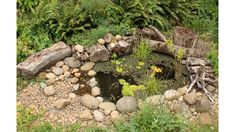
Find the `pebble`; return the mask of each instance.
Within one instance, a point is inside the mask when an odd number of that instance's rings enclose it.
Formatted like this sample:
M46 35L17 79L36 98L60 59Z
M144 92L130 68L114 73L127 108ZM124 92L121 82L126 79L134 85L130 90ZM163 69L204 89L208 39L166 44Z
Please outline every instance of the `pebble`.
M93 119L93 117L90 110L88 109L89 110L84 110L79 116L80 120L85 121Z
M118 119L119 117L119 112L117 111L112 111L110 115L111 115L111 119L114 120Z
M69 78L71 75L71 73L67 71L65 73L64 71L64 76L65 78Z
M91 80L90 78L89 84L91 87L95 87L98 83L95 78L94 76Z
M78 68L81 64L82 63L78 60L72 57L68 57L64 59L65 64L68 66L72 68Z
M103 102L99 104L99 108L104 110L105 112L106 110L112 112L110 111L115 111L116 109L116 107L114 103L110 102Z
M121 35L116 35L115 38L118 42L119 41L121 40Z
M105 40L101 38L102 39L98 39L98 43L102 45L106 44L105 43Z
M48 96L54 95L55 93L55 88L54 90L53 86L49 86L45 88L44 89L44 94Z
M69 81L73 84L75 84L80 80L78 78L74 77Z
M84 46L77 44L79 45L74 46L74 49L79 52L84 52Z
M82 105L90 109L97 109L98 108L100 103L99 100L92 96L88 94L86 94L82 96L80 102Z
M76 98L77 95L74 93L69 93L68 97L69 99L73 99Z
M89 70L88 72L88 76L91 77L92 77L96 76L96 72L93 70Z
M74 76L78 78L81 77L81 73L74 73Z
M100 88L98 87L93 87L91 90L91 95L94 96L99 96L101 92Z
M69 100L65 99L58 99L58 100L54 102L54 106L58 109L63 109L64 108L71 103Z
M45 81L45 82L47 86L54 84L56 80L53 78L51 78Z
M79 72L79 69L73 69L71 73L73 74Z
M90 70L93 69L94 65L95 67L95 63L93 62L86 62L85 64L80 67L80 70L85 72Z
M96 99L98 99L100 103L102 103L104 99L103 98L99 96L100 97L96 97Z
M105 115L101 112L98 110L94 110L94 113L93 113L95 121L101 122L105 121Z
M69 66L65 65L63 65L62 68L63 71L65 72L69 70Z
M56 63L56 67L60 67L64 65L64 62L62 61L60 61Z
M63 72L63 70L59 67L54 67L52 70L54 74L58 76L62 74Z
M57 76L53 73L48 73L47 75L46 73L46 78L51 79L56 77Z
M198 98L197 94L196 96L196 92L194 89L193 91L189 93L184 96L184 99L187 104L192 105L196 103Z
M183 87L178 89L177 91L178 91L179 96L181 96L185 95L185 94L187 91L188 85L187 85Z
M179 95L177 91L173 89L172 89L165 91L164 95L165 99L171 101L175 99L178 99Z
M164 101L164 96L162 95L152 95L154 96L150 96L145 99L146 102L149 103L153 104L154 105L159 105L163 103Z
M60 75L58 79L62 81L64 80L65 76L64 75Z
M40 87L44 89L45 88L48 86L43 82L40 82Z
M79 88L79 84L77 84L73 86L73 90L77 91Z

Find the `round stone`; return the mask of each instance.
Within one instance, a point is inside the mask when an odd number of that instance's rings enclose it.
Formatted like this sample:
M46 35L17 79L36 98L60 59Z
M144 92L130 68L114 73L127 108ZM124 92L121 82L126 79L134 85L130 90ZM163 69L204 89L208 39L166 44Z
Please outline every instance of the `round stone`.
M54 84L56 80L53 78L51 78L45 81L45 82L47 86Z
M209 112L211 108L211 104L209 99L207 98L209 97L204 96L196 103L195 107L196 105L196 111L201 113L205 112Z
M73 90L77 91L79 88L79 84L77 84L73 86Z
M118 42L119 41L121 40L121 35L116 35L115 38Z
M117 111L112 111L110 115L111 115L111 119L114 120L118 119L119 117L119 112Z
M85 64L80 67L80 70L85 72L90 70L93 69L94 65L95 67L95 63L93 62L86 62Z
M165 91L164 95L165 99L169 100L170 101L177 99L178 99L179 95L177 91L173 89L171 89L166 91Z
M84 106L90 109L97 109L99 106L99 102L100 104L99 100L92 96L88 94L86 94L82 96L81 99L80 103Z
M73 69L71 73L73 74L79 72L79 69L75 68L77 69Z
M179 96L181 96L185 95L185 94L187 91L188 85L187 85L183 87L178 89L177 91L178 91Z
M194 89L193 91L189 93L184 96L184 99L187 104L192 105L196 103L198 99L198 95L197 97L196 92Z
M77 44L79 45L74 46L74 49L79 52L84 52L84 46Z
M43 82L40 82L40 87L44 89L45 88L48 86Z
M44 94L48 96L54 95L55 93L55 88L54 90L53 86L49 86L45 88L44 89Z
M80 80L78 78L74 77L69 81L73 84L75 84Z
M105 110L103 111L107 110L111 112L112 111L116 110L116 107L114 103L110 102L103 102L99 104L99 108Z
M101 122L105 121L105 115L101 112L98 110L94 110L94 113L93 113L95 121Z
M76 94L74 93L69 93L68 97L69 99L73 99L76 98Z
M69 66L65 65L63 65L62 68L64 72L68 71L69 70Z
M56 63L56 67L60 67L64 65L64 62L62 61L60 61Z
M106 44L105 43L105 40L101 38L102 39L98 39L98 43L102 45Z
M63 72L63 70L59 67L54 67L52 70L54 74L58 76L62 74Z
M100 103L102 103L104 99L103 98L99 96L100 97L96 97L96 99L98 99Z
M54 106L58 109L63 109L64 108L71 103L69 100L65 99L60 99L54 102Z
M91 87L95 87L98 83L95 78L96 77L94 77L90 79L89 84Z
M93 119L93 117L90 110L88 109L89 110L84 110L79 116L79 117L81 121L85 121Z
M133 112L137 110L137 100L133 97L127 96L125 96L123 97L117 101L116 106L117 110L122 113L124 113Z
M64 59L64 63L67 65L72 68L78 68L81 64L82 63L78 60L72 57L68 57Z
M53 73L48 73L47 75L46 73L46 78L51 79L51 78L55 78L57 76Z
M64 75L60 75L59 78L62 82L63 81L65 77Z
M93 70L89 70L88 72L88 76L91 77L92 77L96 76L96 72Z
M93 87L91 90L91 95L94 96L99 96L101 92L100 88L98 87Z
M69 78L71 75L71 73L67 71L65 73L64 71L64 76L65 78Z

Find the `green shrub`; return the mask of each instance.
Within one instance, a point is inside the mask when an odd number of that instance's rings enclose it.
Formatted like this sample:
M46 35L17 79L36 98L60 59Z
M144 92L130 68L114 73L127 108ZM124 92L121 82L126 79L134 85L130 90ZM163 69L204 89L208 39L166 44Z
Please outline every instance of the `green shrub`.
M142 40L137 46L136 52L134 54L135 58L141 61L144 61L148 59L149 55L151 52L152 51L149 44L149 40Z
M147 94L153 95L162 93L161 92L161 85L159 80L157 80L154 76L153 78L149 78L149 80L145 82L144 86L145 84L146 87L146 91L149 93Z
M218 71L219 73L218 68L219 63L218 60L218 51L216 45L218 44L213 44L213 47L212 47L210 52L208 53L208 57L210 60L212 64L215 74L218 76Z
M123 85L122 89L121 93L122 91L123 96L134 96L134 91L139 90L145 90L145 86L143 85L131 85L123 79L119 79L119 83Z
M184 131L186 127L186 125L183 118L177 115L174 115L167 111L165 108L161 107L157 107L157 108L148 104L146 104L142 109L132 116L129 122L119 122L115 124L115 131L119 132L120 131L131 132L135 131L136 132L144 132L142 131L151 132L175 132Z

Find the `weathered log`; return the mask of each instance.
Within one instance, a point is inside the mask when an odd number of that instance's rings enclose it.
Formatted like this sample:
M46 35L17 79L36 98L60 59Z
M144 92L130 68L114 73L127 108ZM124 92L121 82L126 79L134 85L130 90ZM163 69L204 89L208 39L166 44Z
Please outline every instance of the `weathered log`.
M113 48L113 51L119 56L127 55L128 54L132 53L133 47L133 45L132 44L127 42L123 40L119 41L118 42Z
M29 76L34 76L44 69L48 68L57 62L69 56L71 56L72 52L71 47L67 45L63 42L58 42L50 47L43 50L34 54L29 57L24 61L17 65L17 72L22 75Z
M165 36L155 27L153 26L149 26L157 35L160 40L164 42L168 41L167 40Z
M89 60L89 56L87 52L74 52L73 55L73 57L77 59L82 61L86 61Z
M110 53L107 48L103 45L97 44L98 45L94 45L90 47L90 61L94 62L103 61L108 61L110 58Z
M197 46L198 37L197 33L194 32L190 29L182 27L177 27L174 32L173 38L174 44L182 47L191 48L196 48Z

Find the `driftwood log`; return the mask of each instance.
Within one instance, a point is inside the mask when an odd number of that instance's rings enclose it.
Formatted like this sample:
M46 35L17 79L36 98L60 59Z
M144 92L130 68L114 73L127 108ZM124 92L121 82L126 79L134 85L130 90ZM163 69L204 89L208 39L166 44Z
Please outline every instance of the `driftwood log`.
M18 74L28 76L34 76L40 72L41 71L51 66L57 62L64 59L66 57L70 56L72 53L71 47L67 45L63 42L58 42L50 47L43 50L34 54L29 57L24 61L17 65L17 70Z

